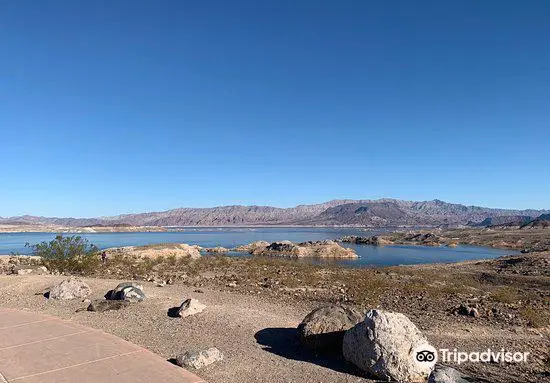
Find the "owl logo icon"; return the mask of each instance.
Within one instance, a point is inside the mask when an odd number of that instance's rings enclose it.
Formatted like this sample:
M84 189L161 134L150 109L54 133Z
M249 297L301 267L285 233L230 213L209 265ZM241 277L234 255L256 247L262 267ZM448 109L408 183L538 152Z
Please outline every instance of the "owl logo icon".
M430 366L428 367L434 366L438 358L438 354L436 349L432 346L428 344L425 344L415 347L411 354L411 356L415 362L424 366Z

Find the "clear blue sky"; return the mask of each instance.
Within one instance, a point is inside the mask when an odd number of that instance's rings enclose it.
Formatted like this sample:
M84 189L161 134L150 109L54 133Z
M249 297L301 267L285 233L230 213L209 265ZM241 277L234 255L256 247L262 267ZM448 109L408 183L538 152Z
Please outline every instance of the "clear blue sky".
M201 207L228 204L265 204L287 206L339 198L371 198L390 197L417 200L435 199L497 207L550 209L550 1L408 1L255 1L135 1L12 0L0 2L0 217L23 214L66 216L93 216L167 209L185 206Z

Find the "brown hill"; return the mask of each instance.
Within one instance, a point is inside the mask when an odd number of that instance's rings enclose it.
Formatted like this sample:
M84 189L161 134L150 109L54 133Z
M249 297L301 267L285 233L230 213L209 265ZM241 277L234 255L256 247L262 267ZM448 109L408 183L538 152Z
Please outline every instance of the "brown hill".
M539 216L539 217L532 221L522 226L522 228L546 228L550 227L550 214L543 214Z

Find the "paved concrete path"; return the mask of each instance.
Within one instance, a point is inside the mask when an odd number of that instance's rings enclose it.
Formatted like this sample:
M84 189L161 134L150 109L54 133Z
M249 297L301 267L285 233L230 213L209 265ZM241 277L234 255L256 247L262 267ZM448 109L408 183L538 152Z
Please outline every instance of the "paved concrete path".
M201 378L164 360L154 353L109 334L50 316L28 312L0 308L0 383L8 382L27 383L150 383L156 382L205 383Z

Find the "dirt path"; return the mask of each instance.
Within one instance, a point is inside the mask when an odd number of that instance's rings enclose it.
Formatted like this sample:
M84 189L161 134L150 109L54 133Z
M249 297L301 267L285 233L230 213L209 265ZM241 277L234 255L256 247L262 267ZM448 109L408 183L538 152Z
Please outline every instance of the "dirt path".
M287 299L243 294L233 291L219 291L202 287L203 293L195 292L196 288L183 285L169 285L157 288L153 283L144 282L144 289L148 299L123 310L99 313L76 310L87 305L79 301L52 301L35 294L63 279L63 277L46 275L12 276L0 275L0 306L41 312L72 320L78 323L103 330L146 348L168 359L175 357L180 351L216 347L224 353L225 360L195 372L210 383L235 382L270 382L275 383L308 382L370 382L367 378L360 377L352 367L342 362L315 358L302 352L296 340L295 328L315 304ZM433 319L427 313L422 318L410 318L419 324L435 347L458 348L469 350L504 347L536 352L536 348L543 348L548 342L547 334L537 331L479 326L460 323L446 323ZM479 376L494 377L496 381L540 381L541 376L526 377L530 370L527 366L508 366L471 364L461 368ZM208 306L203 313L184 319L167 317L167 309L180 304L185 298L196 298ZM83 278L93 289L93 298L100 298L120 280Z

